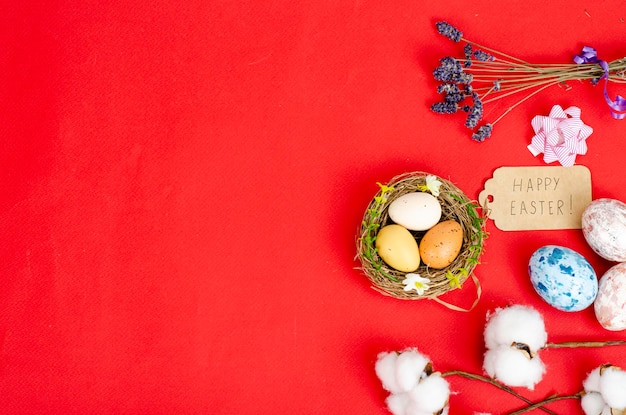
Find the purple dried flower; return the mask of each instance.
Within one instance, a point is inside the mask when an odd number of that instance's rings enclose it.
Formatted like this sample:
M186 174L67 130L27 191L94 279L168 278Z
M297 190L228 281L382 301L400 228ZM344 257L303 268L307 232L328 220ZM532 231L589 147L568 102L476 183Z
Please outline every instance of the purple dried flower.
M488 139L491 135L492 129L492 124L488 123L478 128L477 132L472 135L472 139L478 142L483 142L487 137Z
M444 83L445 84L440 84L437 88L437 92L440 93L446 92L447 93L456 93L461 92L456 84Z
M440 60L440 65L434 70L433 74L436 80L443 81L454 81L459 78L459 77L462 72L462 68L459 62L455 59L451 57L445 57Z
M468 43L464 47L464 54L465 58L464 67L468 68L471 67L472 63L472 54L473 50L472 45Z
M493 90L496 91L500 91L501 86L500 84L500 80L497 80L493 82Z
M474 128L482 118L483 110L483 104L479 97L477 93L472 93L473 104L471 109L467 117L465 125L469 128Z
M456 103L458 103L462 101L465 97L465 95L461 93L449 93L444 97L445 102Z
M490 62L495 60L494 56L481 50L477 50L473 52L475 58L480 61L487 62L485 61L490 61Z
M436 22L436 26L438 33L444 36L453 41L458 42L461 40L463 33L448 23L444 21L441 22Z
M451 114L456 112L458 108L457 104L453 102L437 102L431 106L431 110L436 113L445 114Z
M458 76L456 80L456 82L463 84L470 85L473 80L473 75L465 72L461 72Z

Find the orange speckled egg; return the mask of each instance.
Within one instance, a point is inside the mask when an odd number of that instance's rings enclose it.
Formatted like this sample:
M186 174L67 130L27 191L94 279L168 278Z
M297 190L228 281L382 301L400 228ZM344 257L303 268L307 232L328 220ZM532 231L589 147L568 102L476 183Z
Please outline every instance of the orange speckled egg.
M439 223L427 231L421 241L419 246L421 261L428 266L432 268L439 269L444 268L452 263L459 254L463 243L463 230L460 224L454 220L446 220Z
M406 272L411 272L416 270L420 264L419 248L417 242L409 231L405 228L396 224L393 224L382 227L379 231L376 240L376 248L379 255L389 266L399 271Z

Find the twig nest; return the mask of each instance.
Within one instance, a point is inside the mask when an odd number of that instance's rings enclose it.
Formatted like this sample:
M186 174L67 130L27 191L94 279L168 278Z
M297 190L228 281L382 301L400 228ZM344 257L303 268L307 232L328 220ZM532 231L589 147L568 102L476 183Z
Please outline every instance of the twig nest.
M481 215L479 205L468 198L459 188L449 181L425 172L409 172L397 176L385 184L378 183L380 188L366 209L357 237L357 257L361 264L360 268L373 284L373 288L386 295L401 299L412 299L435 298L449 291L460 287L472 273L479 260L487 234L484 228L485 218Z

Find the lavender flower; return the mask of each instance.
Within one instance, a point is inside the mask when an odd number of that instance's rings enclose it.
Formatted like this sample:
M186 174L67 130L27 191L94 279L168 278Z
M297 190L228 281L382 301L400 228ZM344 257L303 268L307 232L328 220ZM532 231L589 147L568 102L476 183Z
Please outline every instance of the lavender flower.
M447 93L456 93L460 92L460 90L456 84L444 83L445 84L440 84L437 88L437 92L440 93L446 92Z
M472 136L473 141L482 142L491 136L492 129L492 125L488 123L478 128L477 132L475 132Z
M431 110L436 113L445 114L451 114L457 112L458 108L457 104L453 102L436 102L438 103L434 103L431 107Z
M471 67L471 63L473 49L471 44L466 44L464 47L465 62L464 65L467 68Z
M480 61L485 62L491 62L495 60L494 56L481 50L475 50L473 53L475 58Z
M469 128L474 128L482 118L483 110L483 103L476 92L472 93L473 104L471 109L467 117L465 125Z
M453 82L457 80L462 72L462 68L459 62L455 59L451 57L445 57L440 60L440 65L434 70L433 74L436 80L442 81Z
M461 93L449 93L444 97L445 102L454 103L458 103L462 101L465 97L465 95Z
M453 41L458 42L462 39L463 33L445 21L436 22L436 26L438 33L444 36Z

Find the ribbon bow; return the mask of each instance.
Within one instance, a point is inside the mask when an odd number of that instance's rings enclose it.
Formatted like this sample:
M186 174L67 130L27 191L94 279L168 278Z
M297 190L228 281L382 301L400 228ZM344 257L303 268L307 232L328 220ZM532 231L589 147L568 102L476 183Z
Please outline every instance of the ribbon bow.
M535 156L544 153L543 162L550 163L558 160L565 168L573 165L575 161L576 155L584 155L587 151L586 139L593 133L593 128L584 124L580 118L581 110L577 107L572 106L564 110L558 105L554 105L548 117L537 115L532 119L531 124L535 133L528 148L531 153Z
M626 100L618 94L614 101L610 99L607 91L607 87L609 78L609 64L605 61L598 58L596 50L593 48L585 45L582 50L581 54L575 55L574 62L578 64L585 64L583 63L593 64L597 63L603 69L604 73L596 82L596 83L603 79L605 80L604 91L604 96L606 101L610 108L611 115L616 119L621 119L626 118Z

